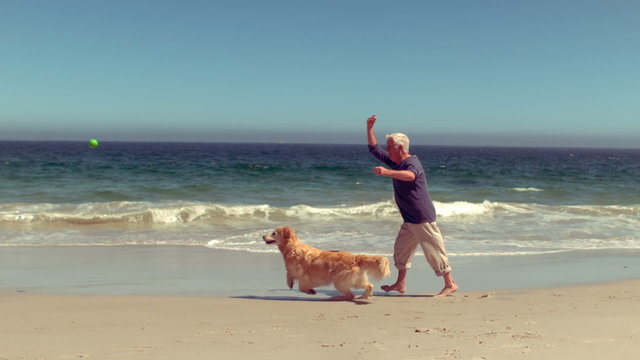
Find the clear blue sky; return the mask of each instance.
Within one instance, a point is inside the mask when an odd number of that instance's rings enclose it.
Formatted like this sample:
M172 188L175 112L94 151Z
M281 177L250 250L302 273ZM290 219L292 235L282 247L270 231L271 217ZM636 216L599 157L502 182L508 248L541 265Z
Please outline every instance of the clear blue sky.
M407 133L415 144L488 145L543 145L640 147L640 1L565 0L505 1L461 0L379 1L179 0L0 0L0 139L84 140L95 137L104 141L122 140L227 141L365 143L365 118L374 113L378 115L378 137L395 130Z

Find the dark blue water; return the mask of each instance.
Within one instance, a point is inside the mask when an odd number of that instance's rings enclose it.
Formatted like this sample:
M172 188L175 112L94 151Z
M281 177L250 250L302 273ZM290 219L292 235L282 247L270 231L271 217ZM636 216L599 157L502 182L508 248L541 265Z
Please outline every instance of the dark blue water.
M372 176L371 168L378 165L363 145L226 144L124 143L107 143L94 150L81 143L52 143L0 142L0 203L23 202L80 203L91 201L143 201L182 200L237 204L267 204L281 206L301 204L325 206L374 202L385 198L390 182ZM552 205L566 204L619 205L640 203L640 150L477 148L412 146L411 151L421 159L428 173L430 190L434 198L441 201L466 201L533 202Z
M281 224L297 225L303 233L312 236L323 234L329 246L347 243L352 249L389 252L389 238L394 236L400 218L391 200L391 180L375 176L370 169L379 165L363 145L141 143L104 143L96 149L90 149L86 143L62 142L0 142L0 244L50 244L73 243L102 244L135 243L208 244L213 247L260 251L262 244L253 241L264 231ZM411 146L411 152L421 159L428 174L429 188L452 249L458 254L510 253L560 251L576 248L637 248L640 244L637 228L640 211L640 150L499 148Z

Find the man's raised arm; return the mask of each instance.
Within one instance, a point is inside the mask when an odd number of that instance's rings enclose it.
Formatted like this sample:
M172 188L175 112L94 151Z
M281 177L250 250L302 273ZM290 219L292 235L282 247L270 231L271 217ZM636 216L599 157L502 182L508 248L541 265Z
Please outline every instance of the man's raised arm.
M369 145L373 146L377 145L377 141L373 128L376 121L377 120L376 115L373 115L367 119L367 123L368 143Z

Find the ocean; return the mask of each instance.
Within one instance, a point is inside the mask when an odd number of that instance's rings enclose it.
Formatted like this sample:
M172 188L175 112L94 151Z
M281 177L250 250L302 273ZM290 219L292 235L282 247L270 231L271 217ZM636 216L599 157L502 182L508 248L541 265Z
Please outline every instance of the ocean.
M374 176L372 168L380 164L368 153L367 145L195 143L139 143L105 142L94 150L80 142L6 142L0 142L0 246L42 246L177 245L251 252L277 252L276 248L265 245L261 237L282 224L294 227L303 241L319 248L390 256L401 218L393 200L391 179ZM474 147L411 146L411 152L420 158L427 173L428 186L438 214L438 224L444 235L449 255L470 257L515 256L565 252L640 249L640 149L493 148Z

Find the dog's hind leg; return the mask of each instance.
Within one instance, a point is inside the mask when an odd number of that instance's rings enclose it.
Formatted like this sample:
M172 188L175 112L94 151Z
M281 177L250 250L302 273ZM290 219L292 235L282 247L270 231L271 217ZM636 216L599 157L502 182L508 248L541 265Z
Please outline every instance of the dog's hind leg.
M342 284L334 283L335 288L344 294L344 296L335 296L329 299L332 301L348 301L353 300L355 296L351 291L349 286L347 285Z
M365 290L364 294L361 296L357 298L360 299L367 299L372 294L373 290L373 286L368 280L367 274L363 272L361 273L360 273L358 278L355 284L354 283L354 287L359 288L364 288Z
M364 288L365 288L365 291L363 295L357 298L360 299L366 299L372 294L373 290L373 286L371 283L367 283Z

